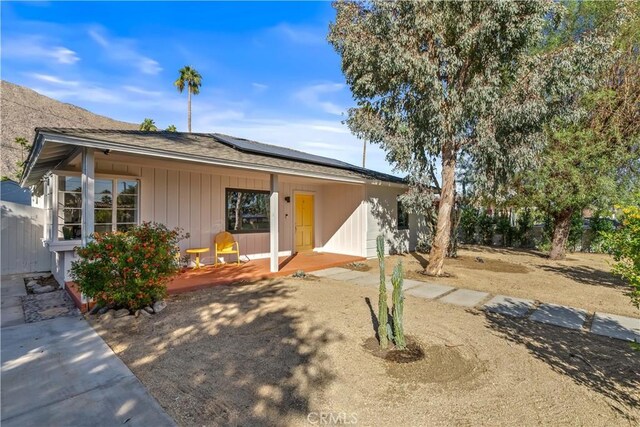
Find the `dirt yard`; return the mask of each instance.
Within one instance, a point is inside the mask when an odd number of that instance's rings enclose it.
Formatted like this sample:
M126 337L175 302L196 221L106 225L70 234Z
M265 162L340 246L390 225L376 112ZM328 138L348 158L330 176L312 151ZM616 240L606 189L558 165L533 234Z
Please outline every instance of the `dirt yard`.
M374 334L374 311L378 301L375 289L324 279L284 279L237 286L224 286L171 297L167 309L150 318L127 317L102 323L92 319L97 330L147 387L179 425L322 425L320 420L363 425L637 425L640 421L640 355L624 342L522 320L518 321L408 296L405 308L405 331L422 344L426 359L401 365L374 356L364 345Z
M570 253L564 261L551 261L541 252L470 246L460 250L458 258L445 260L445 271L452 277L434 278L420 274L426 265L428 256L415 253L388 257L386 261L386 268L389 273L400 258L405 266L406 277L432 283L439 283L464 288L564 305L586 309L592 312L598 311L635 317L640 317L640 311L633 306L629 297L625 294L628 288L620 279L610 273L610 264L613 260L610 256L601 254ZM369 270L378 272L378 261L374 259L366 261Z

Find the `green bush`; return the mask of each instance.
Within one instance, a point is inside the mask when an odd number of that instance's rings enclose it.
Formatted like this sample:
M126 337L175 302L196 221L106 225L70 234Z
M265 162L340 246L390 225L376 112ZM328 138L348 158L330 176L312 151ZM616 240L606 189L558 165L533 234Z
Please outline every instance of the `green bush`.
M127 231L101 234L95 233L92 241L82 248L76 249L80 259L72 264L71 275L82 293L95 300L101 305L111 305L132 310L140 309L166 296L166 285L179 271L179 250L177 243L188 236L179 229L169 230L165 225L154 223L144 223Z
M633 303L636 308L640 309L640 206L629 206L622 209L623 214L622 227L617 230L603 233L606 248L611 252L616 262L613 266L612 271L622 277L630 286L629 294Z
M517 245L521 247L528 247L533 243L531 235L534 223L534 217L531 209L525 208L519 212L517 219L517 224L514 233L514 239Z
M493 241L494 231L494 219L484 211L478 218L478 227L481 239L481 243L485 245L492 245Z
M508 215L504 214L500 214L495 221L496 226L495 229L497 233L502 235L502 246L512 246L515 233L515 229L511 225L510 219Z
M462 232L464 242L467 243L473 244L477 243L475 234L478 223L479 216L478 215L478 210L472 207L464 207L460 214L460 221L459 226Z
M591 252L604 252L604 236L614 231L614 224L609 218L603 217L601 212L597 211L590 221L590 228L589 233L591 237L588 248L583 248L583 250L587 250Z
M571 224L567 243L568 249L570 248L572 252L575 252L578 246L582 244L582 239L584 231L584 222L581 211L576 211L578 212L574 212L571 218Z

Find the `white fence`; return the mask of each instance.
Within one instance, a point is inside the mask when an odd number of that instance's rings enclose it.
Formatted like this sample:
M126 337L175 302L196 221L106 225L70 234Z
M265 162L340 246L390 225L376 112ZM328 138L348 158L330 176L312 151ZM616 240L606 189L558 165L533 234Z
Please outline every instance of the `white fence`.
M45 210L40 208L2 201L1 206L1 234L0 239L1 275L45 271L50 271L50 254L47 248L42 243L45 220Z

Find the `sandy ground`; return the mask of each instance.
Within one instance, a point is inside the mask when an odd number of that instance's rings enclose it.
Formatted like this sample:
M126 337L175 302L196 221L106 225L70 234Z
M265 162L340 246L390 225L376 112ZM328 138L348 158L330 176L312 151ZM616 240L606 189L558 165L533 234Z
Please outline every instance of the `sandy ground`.
M629 288L620 279L610 273L610 263L614 261L610 256L602 254L570 253L564 261L551 261L540 252L495 248L469 246L460 250L458 259L445 259L445 272L452 276L439 278L427 277L419 273L427 263L428 256L415 253L388 257L385 262L388 274L400 258L405 266L406 277L413 279L465 288L571 306L586 309L592 312L598 311L635 317L640 317L640 311L632 305L629 297L625 294ZM371 271L378 271L378 261L374 259L366 262ZM484 261L479 263L478 257Z
M322 416L326 422L365 425L584 425L596 426L637 425L640 421L640 353L632 351L628 343L531 322L514 320L407 296L405 311L405 330L423 345L427 357L422 361L400 365L375 357L363 347L366 340L374 335L372 307L378 303L375 289L324 279L294 279L288 278L238 286L223 286L172 297L166 310L150 318L125 318L102 323L93 320L96 329L180 425L321 425Z

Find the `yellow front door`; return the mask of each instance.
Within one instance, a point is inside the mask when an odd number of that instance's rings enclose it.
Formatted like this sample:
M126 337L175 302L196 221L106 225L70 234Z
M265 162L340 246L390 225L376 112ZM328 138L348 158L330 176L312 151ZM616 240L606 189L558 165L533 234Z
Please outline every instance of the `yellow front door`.
M295 248L296 252L312 250L314 245L314 196L305 194L296 194L295 199Z

